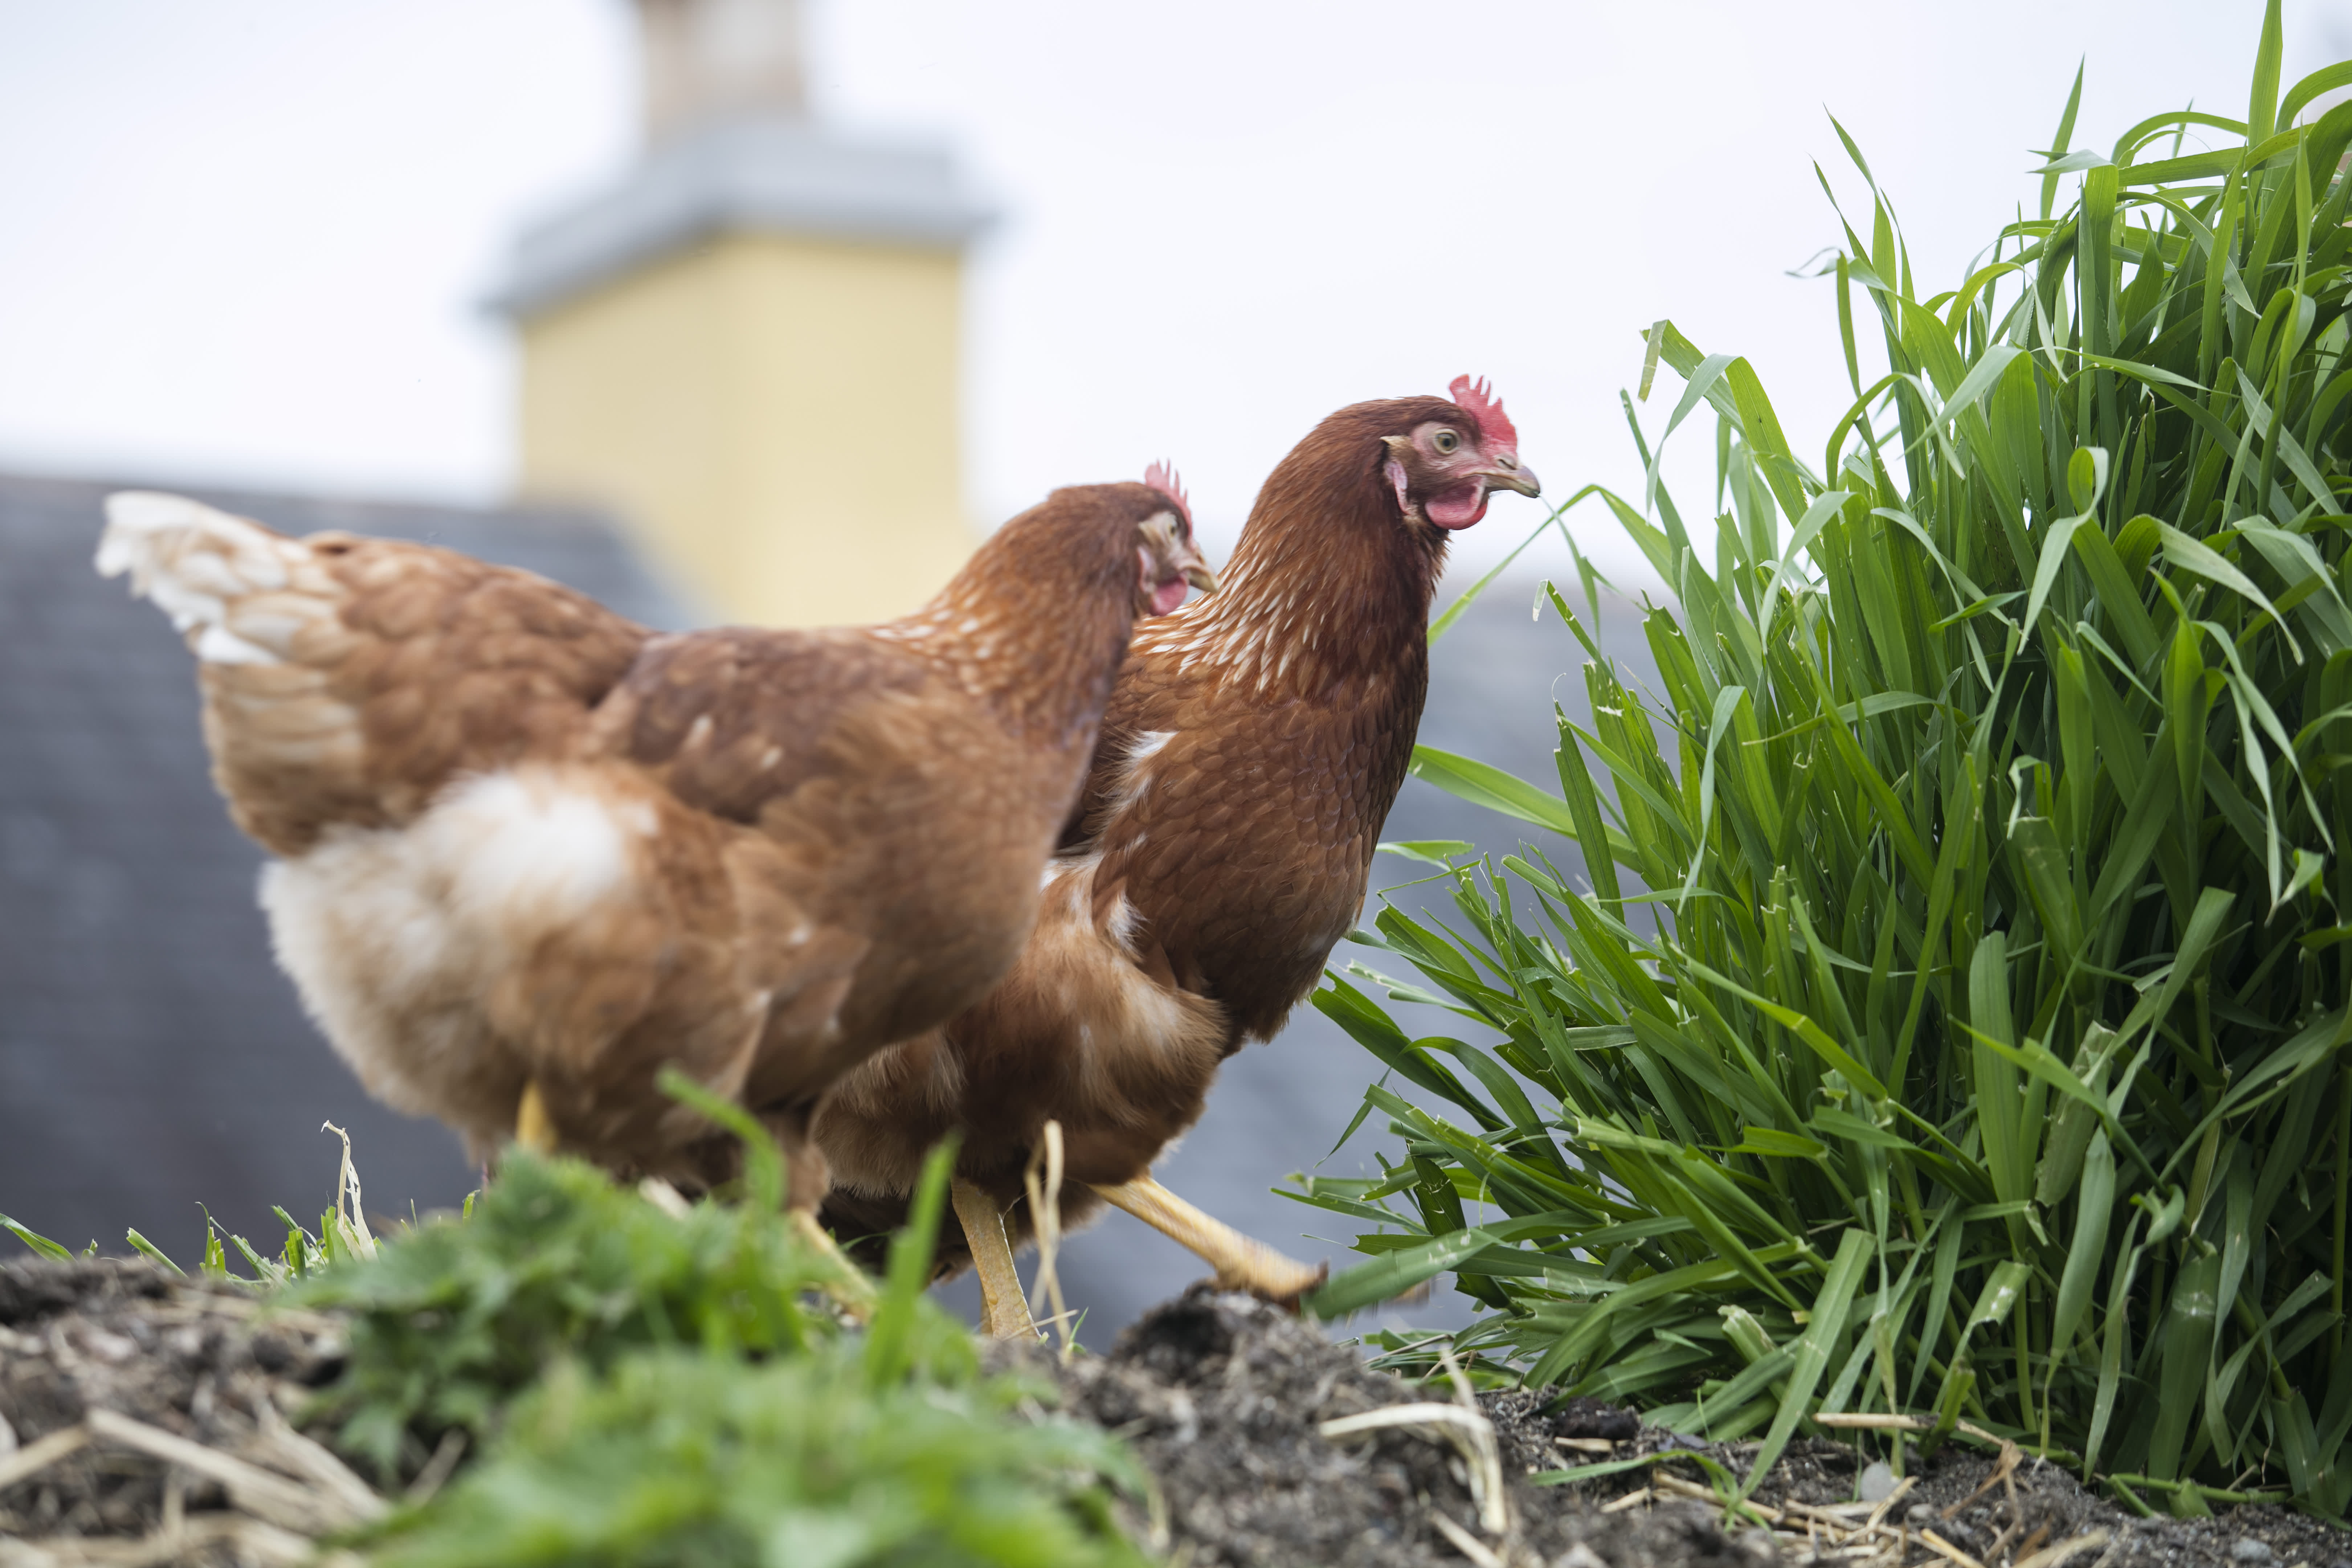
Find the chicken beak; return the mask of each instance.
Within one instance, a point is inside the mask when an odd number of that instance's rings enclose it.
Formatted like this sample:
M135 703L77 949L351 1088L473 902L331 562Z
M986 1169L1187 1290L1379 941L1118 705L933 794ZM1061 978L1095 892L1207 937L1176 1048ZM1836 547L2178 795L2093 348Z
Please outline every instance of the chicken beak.
M1507 489L1529 497L1540 496L1540 483L1534 471L1519 463L1515 454L1502 454L1480 475L1492 489Z
M1171 612L1184 597L1179 581L1204 593L1216 592L1218 581L1187 531L1180 533L1175 514L1167 511L1143 524L1144 547L1139 551L1144 574L1141 586L1156 605L1153 615Z

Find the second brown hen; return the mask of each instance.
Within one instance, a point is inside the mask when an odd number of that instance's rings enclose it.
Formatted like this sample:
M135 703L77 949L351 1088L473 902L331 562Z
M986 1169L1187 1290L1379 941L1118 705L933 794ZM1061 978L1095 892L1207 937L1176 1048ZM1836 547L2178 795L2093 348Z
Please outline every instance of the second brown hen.
M1112 699L1079 812L1049 868L1040 923L1007 979L945 1027L885 1051L849 1074L819 1112L815 1133L835 1173L824 1221L845 1238L894 1228L926 1148L950 1131L962 1133L955 1201L964 1237L942 1244L950 1268L968 1247L980 1267L990 1328L1014 1333L1027 1324L1007 1242L1028 1227L1024 1177L1050 1120L1066 1140L1066 1220L1080 1221L1100 1198L1126 1208L1209 1259L1227 1284L1294 1298L1317 1277L1175 1198L1149 1175L1160 1151L1199 1117L1221 1061L1247 1041L1269 1039L1318 980L1330 951L1359 915L1380 826L1404 777L1427 687L1427 615L1451 531L1479 521L1494 489L1538 493L1501 405L1464 376L1444 398L1360 403L1328 416L1286 457L1265 483L1217 595L1140 625Z

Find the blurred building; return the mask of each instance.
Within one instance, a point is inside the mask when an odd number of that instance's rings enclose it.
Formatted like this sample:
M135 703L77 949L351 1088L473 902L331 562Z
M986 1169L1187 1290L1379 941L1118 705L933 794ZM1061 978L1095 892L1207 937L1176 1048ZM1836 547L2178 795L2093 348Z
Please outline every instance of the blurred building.
M798 0L636 0L643 31L644 153L617 184L527 228L495 302L515 323L521 345L520 488L524 497L608 506L680 581L725 619L787 625L879 620L912 608L945 582L973 545L962 502L958 417L962 252L990 216L963 189L945 151L851 142L814 123L806 110Z

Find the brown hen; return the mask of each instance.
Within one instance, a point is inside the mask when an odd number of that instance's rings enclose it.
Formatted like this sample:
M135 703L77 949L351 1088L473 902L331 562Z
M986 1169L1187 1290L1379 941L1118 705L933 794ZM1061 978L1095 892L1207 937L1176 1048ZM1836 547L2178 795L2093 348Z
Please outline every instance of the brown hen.
M942 1028L890 1048L848 1074L817 1115L816 1135L834 1173L824 1219L842 1237L868 1237L895 1226L925 1150L950 1130L962 1133L955 1200L965 1237L942 1243L949 1269L967 1247L980 1264L990 1327L1013 1332L1026 1324L1005 1236L1027 1229L1024 1180L1047 1121L1059 1122L1066 1145L1066 1222L1083 1219L1097 1195L1138 1215L1213 1262L1224 1282L1294 1298L1318 1277L1186 1205L1150 1178L1151 1162L1199 1116L1220 1063L1246 1041L1269 1039L1318 982L1331 949L1359 915L1379 828L1405 775L1427 686L1426 618L1451 531L1479 521L1493 488L1539 493L1500 405L1463 377L1448 400L1423 398L1360 403L1327 417L1266 480L1215 596L1140 624L1106 716L1080 809L1048 869L1041 919L1013 972L986 998Z
M732 1155L706 1120L655 1090L666 1063L762 1113L793 1156L794 1206L811 1211L825 1187L805 1122L831 1083L884 1045L934 1026L985 993L1018 954L1038 907L1040 873L1072 808L1136 616L1181 601L1186 578L1213 587L1173 495L1132 482L1067 489L1003 526L922 612L880 626L793 631L730 628L660 637L550 581L429 546L329 532L294 540L182 498L137 492L113 496L97 564L169 613L196 655L215 779L238 825L273 854L260 885L277 952L314 1018L373 1096L447 1121L484 1160L512 1132L627 1173L702 1186Z

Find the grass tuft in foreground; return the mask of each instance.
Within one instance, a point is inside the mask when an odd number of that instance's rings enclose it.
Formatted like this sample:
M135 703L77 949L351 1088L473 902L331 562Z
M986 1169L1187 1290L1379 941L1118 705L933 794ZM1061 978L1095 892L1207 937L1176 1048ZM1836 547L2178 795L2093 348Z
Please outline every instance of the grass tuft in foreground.
M887 1563L1093 1568L1144 1562L1110 1518L1110 1488L1139 1496L1150 1483L1118 1442L1093 1427L1042 1415L1034 1402L1048 1391L1017 1378L981 1375L970 1333L920 1294L951 1160L935 1154L870 1328L852 1334L810 1297L835 1266L804 1249L772 1206L701 1205L678 1219L573 1163L512 1161L465 1225L428 1227L343 1277L337 1294L363 1311L344 1384L365 1422L415 1409L489 1421L496 1434L485 1460L429 1509L391 1526L378 1561L408 1568L523 1563L877 1564Z
M1027 1426L1013 1410L1029 1391L1009 1379L874 1384L867 1344L844 1340L808 1354L748 1367L727 1357L673 1351L628 1356L601 1379L562 1362L514 1410L496 1453L413 1528L394 1535L378 1560L389 1568L467 1568L530 1563L735 1564L986 1563L1053 1565L1139 1564L1145 1560L1112 1525L1097 1478L1111 1477L1140 1491L1142 1474L1099 1430L1060 1420Z
M922 1294L953 1152L933 1152L878 1297L864 1280L845 1289L839 1263L807 1246L782 1211L783 1167L772 1142L740 1112L684 1084L671 1089L746 1138L743 1200L683 1205L674 1194L623 1189L591 1165L509 1150L494 1182L458 1215L370 1235L346 1152L341 1201L313 1236L290 1221L284 1260L261 1258L239 1241L265 1309L333 1309L348 1322L348 1357L309 1415L337 1423L338 1447L372 1465L386 1485L419 1477L430 1500L396 1510L353 1542L378 1562L416 1568L498 1563L769 1564L838 1568L919 1563L949 1568L1139 1568L1147 1560L1113 1519L1114 1497L1144 1497L1151 1483L1122 1444L1097 1427L1049 1414L1051 1383L982 1373L971 1333ZM863 1332L828 1303L836 1295L873 1305ZM209 1235L203 1272L227 1275L225 1248ZM40 1256L62 1260L66 1249L11 1226Z
M1933 1443L1965 1417L2177 1509L2248 1487L2336 1516L2352 1501L2352 1360L2345 1345L2347 1194L2352 1155L2352 477L2347 206L2352 106L2295 121L2352 64L2279 91L2279 6L2271 5L2243 121L2196 110L2155 114L2106 150L2069 150L2080 77L2042 173L2039 215L2008 226L1957 289L1925 292L1882 197L1832 265L1853 405L1814 454L1792 446L1746 360L1701 351L1661 321L1647 348L1685 383L1661 442L1705 405L1717 422L1713 504L1691 510L1666 488L1638 420L1647 495L1608 501L1675 595L1644 622L1664 688L1657 700L1622 683L1567 599L1552 603L1589 653L1586 722L1561 712L1557 789L1423 748L1420 776L1571 839L1591 880L1580 889L1539 849L1479 865L1437 852L1453 911L1423 920L1390 907L1363 938L1415 981L1350 970L1392 997L1445 1006L1500 1040L1412 1039L1370 992L1339 976L1316 1002L1442 1114L1371 1089L1404 1153L1380 1182L1307 1181L1306 1201L1374 1223L1370 1263L1331 1282L1318 1304L1335 1312L1446 1270L1491 1310L1462 1340L1570 1392L1639 1401L1685 1430L1764 1438L1749 1486L1817 1411L1899 1412L1934 1424Z
M483 1438L508 1401L560 1359L601 1372L632 1351L687 1347L733 1355L799 1355L838 1331L831 1315L805 1300L832 1272L793 1237L782 1215L752 1205L698 1204L677 1218L581 1162L541 1159L516 1150L463 1221L432 1221L383 1242L375 1261L327 1268L289 1289L292 1305L340 1307L351 1312L351 1355L344 1375L326 1394L326 1409L341 1420L341 1446L373 1458L383 1472L414 1472L453 1427ZM953 1359L959 1335L929 1320L934 1362Z

